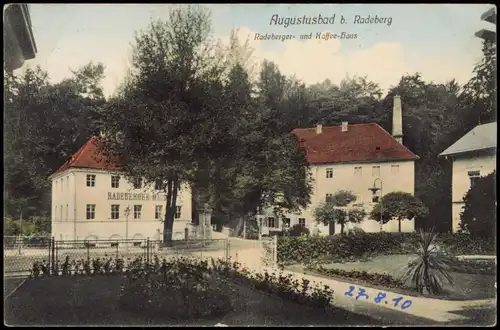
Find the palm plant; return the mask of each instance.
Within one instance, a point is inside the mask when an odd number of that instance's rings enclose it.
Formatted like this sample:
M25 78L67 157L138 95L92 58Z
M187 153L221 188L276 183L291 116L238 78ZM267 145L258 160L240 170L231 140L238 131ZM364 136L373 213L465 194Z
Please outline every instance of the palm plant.
M408 263L407 270L400 280L406 282L410 282L415 285L418 292L423 293L425 288L428 294L436 294L443 291L442 285L445 280L453 285L453 280L450 274L450 269L454 262L452 258L437 250L437 240L438 234L432 231L426 232L419 230L419 237L417 254L417 258Z

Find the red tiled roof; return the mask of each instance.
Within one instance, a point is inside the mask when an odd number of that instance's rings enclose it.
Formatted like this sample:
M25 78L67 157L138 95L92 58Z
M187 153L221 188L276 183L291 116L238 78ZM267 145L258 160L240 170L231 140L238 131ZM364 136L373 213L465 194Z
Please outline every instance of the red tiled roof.
M64 171L70 168L81 168L104 169L119 169L120 167L118 161L108 161L108 157L99 152L97 142L98 142L98 138L94 136L85 144L69 159L54 173L59 173Z
M299 145L305 149L308 162L311 164L318 164L348 162L374 162L396 160L415 160L419 158L395 139L386 131L376 123L370 123L366 124L349 124L347 132L341 132L341 126L327 126L322 127L322 133L316 134L316 128L294 129L292 132L298 140Z

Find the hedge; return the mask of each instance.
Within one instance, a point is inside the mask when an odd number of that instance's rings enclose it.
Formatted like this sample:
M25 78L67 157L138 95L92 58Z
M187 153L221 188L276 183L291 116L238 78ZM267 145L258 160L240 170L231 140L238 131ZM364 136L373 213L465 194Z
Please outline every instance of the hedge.
M369 256L396 254L402 254L415 253L418 245L419 237L417 233L392 233L382 232L380 233L360 233L348 235L338 235L322 237L318 236L308 237L304 236L300 237L280 237L278 240L278 262L283 264L299 262L299 263L308 262L315 259L343 259L347 260ZM444 250L453 255L473 255L496 254L495 243L484 240L475 240L465 234L443 234L438 237L438 241Z

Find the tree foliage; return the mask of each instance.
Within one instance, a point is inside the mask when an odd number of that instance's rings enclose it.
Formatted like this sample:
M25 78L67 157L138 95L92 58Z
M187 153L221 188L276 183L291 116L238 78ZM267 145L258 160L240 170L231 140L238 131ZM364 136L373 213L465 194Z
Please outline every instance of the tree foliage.
M55 172L68 157L82 146L96 130L92 124L95 110L105 102L100 85L104 70L103 64L90 63L73 72L73 76L58 83L51 83L47 73L40 68L28 68L18 75L7 74L4 83L4 152L5 162L4 187L6 214L16 219L26 219L33 216L47 217L50 213L50 182L47 177Z
M406 220L413 220L416 218L425 217L428 212L427 208L418 198L411 194L404 192L392 192L383 196L381 200L374 207L370 213L370 218L376 221L380 221L382 212L382 222L386 223L391 220L395 220L398 221L398 231L401 232L401 221Z
M496 205L496 170L486 176L479 178L466 194L464 198L465 205L461 214L461 229L468 232L475 237L491 239L496 237L496 224L497 220Z
M219 159L228 144L226 132L228 127L223 115L228 111L220 101L223 94L221 78L224 70L210 37L210 17L208 12L198 5L171 9L168 20L152 22L148 29L137 33L133 53L133 68L127 81L127 85L122 88L121 94L114 98L101 114L100 125L107 134L100 145L101 151L116 159L120 160L123 172L131 180L142 178L149 184L154 184L157 180L163 183L166 202L164 222L164 241L171 241L173 225L179 188L182 183L198 183L210 176L211 165Z

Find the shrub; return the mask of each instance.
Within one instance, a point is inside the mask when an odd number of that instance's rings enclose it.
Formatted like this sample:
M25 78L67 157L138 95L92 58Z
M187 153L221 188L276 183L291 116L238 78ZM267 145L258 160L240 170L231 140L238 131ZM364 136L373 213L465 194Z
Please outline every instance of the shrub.
M294 237L303 236L301 235L309 236L310 234L310 232L308 228L303 225L299 224L296 224L290 228L289 231L289 236Z
M440 235L437 239L438 242L441 243L447 252L453 255L496 255L495 241L491 239L476 239L470 235L466 233L457 233L453 234L449 233Z
M287 237L278 239L278 262L283 263L306 262L312 259L323 258L328 259L334 257L338 259L360 258L366 255L387 254L402 254L407 253L413 250L413 246L406 246L402 243L411 241L415 233L404 233L394 234L384 232L380 233L361 233L354 235L338 235L322 237L321 236L303 237Z
M496 235L496 199L496 170L484 177L479 178L463 198L465 205L461 214L461 229L469 231L472 236L480 238L486 238L490 240L494 239Z
M164 260L165 267L157 268L134 268L128 273L126 281L120 291L120 305L127 310L134 312L146 313L152 316L163 314L167 311L175 311L175 313L169 313L169 317L182 318L214 316L223 314L231 310L231 301L228 294L232 291L229 285L218 276L209 270L207 262L194 262L185 258L168 262ZM143 261L137 261L136 266Z
M365 233L360 231L355 234L345 235L297 237L283 237L278 240L278 260L280 264L299 263L306 263L313 259L344 261L356 260L368 256L395 254L405 254L414 253L419 244L419 235L415 233L389 233L385 232L375 233ZM495 241L489 240L478 240L467 234L441 234L434 239L446 253L452 255L496 255Z
M436 239L438 234L421 231L419 232L420 238L417 254L417 258L409 262L407 272L402 276L402 281L412 283L418 292L423 293L425 289L430 294L437 294L443 292L442 284L445 280L452 284L453 284L453 280L450 274L451 267L453 264L453 260L443 253L436 251Z
M475 274L488 275L495 275L497 267L496 266L496 261L486 260L457 260L453 266L451 267L454 272L463 273Z

